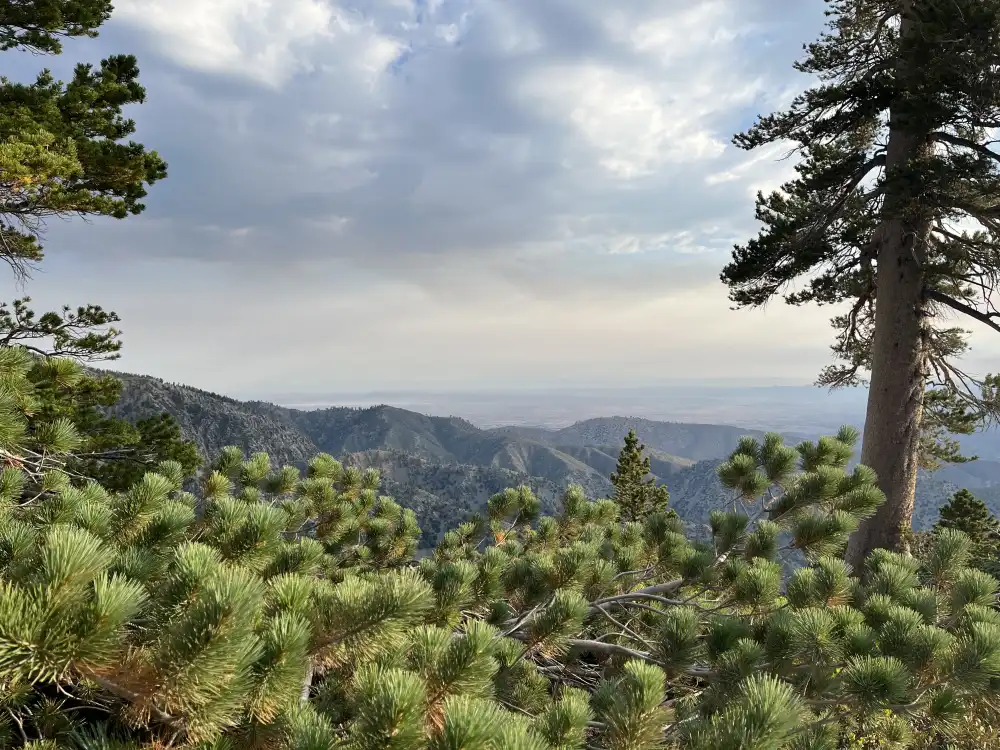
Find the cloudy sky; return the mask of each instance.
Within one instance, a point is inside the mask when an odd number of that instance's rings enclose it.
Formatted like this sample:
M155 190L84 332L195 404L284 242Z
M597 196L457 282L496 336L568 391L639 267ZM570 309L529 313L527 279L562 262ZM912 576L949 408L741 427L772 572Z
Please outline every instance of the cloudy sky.
M47 260L27 289L38 306L95 302L120 312L126 336L124 356L115 367L236 395L409 388L466 389L571 384L636 385L672 380L775 379L809 382L828 358L829 310L773 307L761 312L731 311L718 274L733 244L754 234L753 194L780 183L792 170L780 151L742 153L729 140L762 113L781 106L808 83L790 64L823 26L822 0L354 0L118 0L114 17L98 41L73 42L60 60L6 52L7 74L27 78L45 63L64 76L72 63L122 51L138 54L148 101L134 110L141 142L160 151L170 165L170 177L152 188L144 216L118 221L50 225ZM1000 342L981 333L971 365L987 367L1000 353Z

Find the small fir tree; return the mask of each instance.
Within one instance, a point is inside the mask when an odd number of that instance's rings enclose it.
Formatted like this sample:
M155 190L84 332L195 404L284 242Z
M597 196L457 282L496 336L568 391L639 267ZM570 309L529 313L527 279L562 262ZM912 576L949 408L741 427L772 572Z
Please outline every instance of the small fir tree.
M945 505L939 509L939 519L934 528L935 532L941 529L952 529L960 531L968 536L972 544L974 560L979 567L992 566L1000 552L1000 523L982 500L976 497L968 489L961 489L954 494Z
M657 484L656 478L651 475L651 461L649 456L645 455L645 445L641 444L634 430L630 430L626 437L617 461L616 472L611 475L610 480L614 488L613 499L620 509L622 519L626 521L641 521L652 513L668 511L669 493L665 486Z

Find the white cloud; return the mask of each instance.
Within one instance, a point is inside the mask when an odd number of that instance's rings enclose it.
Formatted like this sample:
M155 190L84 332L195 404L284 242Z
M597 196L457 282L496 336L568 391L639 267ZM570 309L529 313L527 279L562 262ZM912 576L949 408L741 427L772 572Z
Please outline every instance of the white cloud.
M358 58L358 64L361 70L368 75L372 82L383 73L394 60L406 49L406 45L401 40L379 35L375 33L370 33L367 42Z
M404 48L400 40L378 33L365 21L324 0L117 0L114 19L141 29L150 34L160 51L181 65L202 71L243 76L270 86L279 86L297 73L313 69L317 45L336 46L350 55L361 72L370 75L381 72Z
M674 12L644 17L621 7L610 10L599 20L614 41L632 47L642 64L600 63L588 59L533 69L522 83L522 94L535 102L543 113L569 123L600 155L600 164L613 175L626 179L652 174L669 164L713 160L724 152L730 133L718 131L719 116L752 102L765 85L757 71L740 71L737 40L751 32L752 26L733 27L739 18L729 0L680 5Z
M526 97L537 100L539 108L548 115L561 118L575 129L600 155L600 164L611 173L624 179L650 174L665 163L709 159L719 155L725 145L698 121L699 110L683 94L674 97L641 79L606 66L583 64L578 66L559 65L533 72L524 84L523 92Z
M693 3L665 15L642 18L618 8L608 12L605 23L615 38L630 43L636 51L649 57L662 65L666 65L694 57L702 59L735 40L741 33L745 33L752 28L734 12L733 4L724 0L705 0ZM733 22L743 21L742 27L737 28Z
M544 46L543 36L538 29L529 23L525 23L523 18L519 15L516 5L508 0L483 0L476 6L476 20L480 25L489 29L489 34L484 35L480 42L491 51L515 58L540 52Z

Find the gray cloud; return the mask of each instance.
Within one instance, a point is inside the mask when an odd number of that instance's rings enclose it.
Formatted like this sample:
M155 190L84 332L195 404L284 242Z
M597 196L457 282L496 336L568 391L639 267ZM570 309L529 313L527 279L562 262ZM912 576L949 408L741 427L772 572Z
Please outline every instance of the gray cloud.
M805 30L789 22L780 3L720 3L733 35L750 20L763 27L746 38L712 45L672 51L669 47L685 40L665 38L667 63L659 64L654 43L641 49L615 29L615 19L563 0L442 4L438 12L444 22L465 18L458 44L436 42L428 20L409 33L399 28L401 13L392 3L366 3L360 9L377 31L411 46L411 53L393 71L374 76L353 74L347 53L358 54L354 44L342 47L337 38L310 45L312 72L289 77L277 88L250 85L238 75L184 69L152 55L142 58L151 100L137 114L143 139L159 148L172 164L171 179L156 188L144 223L150 252L204 258L235 251L233 243L196 235L202 226L228 231L252 229L235 249L253 262L351 255L363 263L387 264L407 254L509 254L511 245L563 239L566 221L601 227L594 242L604 234L661 233L685 221L749 223L744 184L737 182L704 188L704 170L742 158L739 153L686 162L648 155L650 174L624 181L601 166L601 138L615 139L616 127L646 129L645 120L683 115L685 105L723 101L687 123L723 143L737 126L726 91L759 78L779 87L789 79L787 58L757 58L758 69L740 70L743 50L768 36L795 40ZM627 30L658 16L667 21L691 4L641 2L616 5L617 25ZM593 85L636 87L635 96L651 98L617 117L599 102L585 102ZM536 40L523 51L502 42L512 30ZM598 130L590 139L571 123L578 114ZM110 45L135 31L123 22L104 43ZM317 227L337 228L327 243L315 241ZM758 93L739 102L745 108L764 92L765 83L757 83ZM277 259L271 249L280 240L289 246ZM719 88L706 94L691 93L696 86ZM705 22L718 22L724 15L705 13ZM651 151L670 145L653 137ZM628 152L627 140L610 148ZM156 27L137 38L156 38ZM195 235L176 243L174 233ZM165 234L162 221L177 225Z

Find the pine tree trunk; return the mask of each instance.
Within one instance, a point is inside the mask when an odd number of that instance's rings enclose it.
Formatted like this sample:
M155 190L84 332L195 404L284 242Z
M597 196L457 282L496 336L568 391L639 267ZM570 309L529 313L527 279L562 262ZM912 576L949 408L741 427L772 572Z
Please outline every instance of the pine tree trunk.
M869 553L876 548L900 550L904 541L904 530L911 527L919 456L923 395L925 384L925 354L924 335L925 315L924 280L921 265L929 232L929 222L910 211L900 217L899 205L911 202L906 198L895 194L890 181L886 196L887 214L876 234L877 255L875 321L871 357L871 378L860 462L877 472L879 486L886 496L886 501L874 516L864 521L848 542L847 561L859 574ZM886 157L887 176L902 167L928 148L929 139L926 133L914 133L898 112L891 112ZM905 1L900 33L904 37L911 25L905 15L910 3ZM899 70L902 80L908 71Z
M851 538L848 547L847 560L858 573L868 554L875 548L898 550L902 547L904 530L911 527L919 456L925 363L923 339L923 278L914 251L914 243L921 235L896 220L886 224L885 241L879 253L871 378L860 462L876 471L879 488L885 493L886 501L871 518L865 520Z

